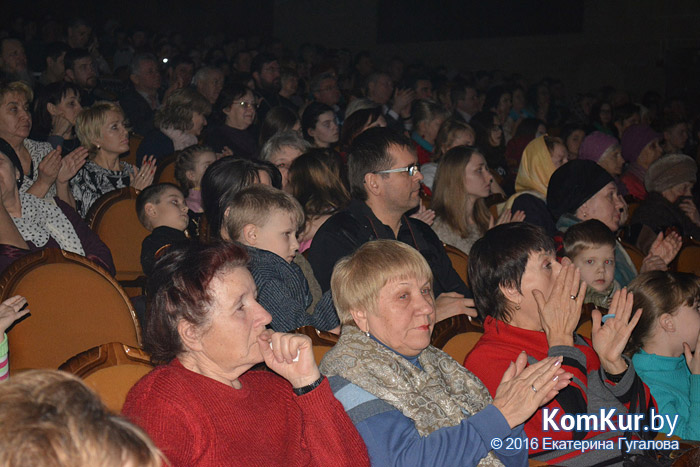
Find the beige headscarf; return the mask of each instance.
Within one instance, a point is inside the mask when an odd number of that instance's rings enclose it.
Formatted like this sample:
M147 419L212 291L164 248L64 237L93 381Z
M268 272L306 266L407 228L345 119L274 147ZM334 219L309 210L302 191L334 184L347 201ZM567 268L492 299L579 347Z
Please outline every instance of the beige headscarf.
M516 193L509 198L505 204L505 209L510 209L517 197L525 193L531 194L545 201L549 180L555 169L554 165L551 158L551 154L545 143L545 136L541 136L530 142L526 147L523 153L515 183L515 187Z

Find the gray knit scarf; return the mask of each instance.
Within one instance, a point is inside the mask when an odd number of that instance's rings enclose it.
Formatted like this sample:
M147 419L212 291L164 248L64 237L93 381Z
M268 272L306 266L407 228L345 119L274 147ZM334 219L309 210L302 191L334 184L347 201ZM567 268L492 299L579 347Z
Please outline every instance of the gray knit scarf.
M443 427L457 426L464 419L480 411L492 402L489 392L478 378L444 352L430 345L417 357L423 371L401 356L367 336L356 327L345 325L337 344L325 356L320 367L321 372L327 376L338 375L393 406L413 421L420 436L426 436ZM479 462L479 466L503 466L492 451Z

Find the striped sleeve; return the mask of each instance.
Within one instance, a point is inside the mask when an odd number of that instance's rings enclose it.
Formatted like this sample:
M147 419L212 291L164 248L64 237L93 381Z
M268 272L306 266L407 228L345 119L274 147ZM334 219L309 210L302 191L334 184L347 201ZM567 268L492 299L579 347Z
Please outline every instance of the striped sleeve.
M9 378L9 373L8 350L8 339L6 334L3 334L3 339L0 343L0 381L4 380Z

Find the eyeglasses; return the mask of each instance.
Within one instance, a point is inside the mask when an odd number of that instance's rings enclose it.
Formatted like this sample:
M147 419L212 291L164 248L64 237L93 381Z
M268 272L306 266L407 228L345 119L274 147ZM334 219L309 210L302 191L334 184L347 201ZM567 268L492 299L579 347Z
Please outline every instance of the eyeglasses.
M241 101L237 104L244 108L251 109L257 109L258 107L259 106L255 103L251 103L243 101Z
M415 163L406 167L400 168L377 171L371 172L374 174L383 174L396 173L407 172L410 177L412 177L420 171L420 165Z

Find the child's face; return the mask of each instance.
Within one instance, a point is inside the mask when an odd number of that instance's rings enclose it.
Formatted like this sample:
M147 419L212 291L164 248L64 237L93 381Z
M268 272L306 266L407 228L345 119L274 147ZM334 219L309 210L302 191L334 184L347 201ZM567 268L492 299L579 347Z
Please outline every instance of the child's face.
M682 343L685 342L689 345L692 351L697 351L696 347L698 336L700 332L700 302L697 302L692 305L683 305L672 315L675 322L675 327L678 337L678 345L682 346Z
M187 172L187 176L189 180L193 183L193 188L199 188L200 186L203 175L209 165L216 161L216 156L214 152L205 151L207 152L202 152L197 155L194 165L194 169Z
M183 195L178 189L169 186L161 195L158 203L152 203L152 215L150 215L153 228L161 226L166 226L183 231L187 228L189 222L188 211Z
M605 291L613 281L615 268L615 258L613 246L597 246L584 249L573 259L573 263L580 269L581 278L591 287L600 292Z
M272 252L285 259L288 263L292 262L298 250L299 246L296 235L297 226L292 217L289 213L281 210L274 210L268 218L267 222L262 226L258 226L257 240L255 247Z

